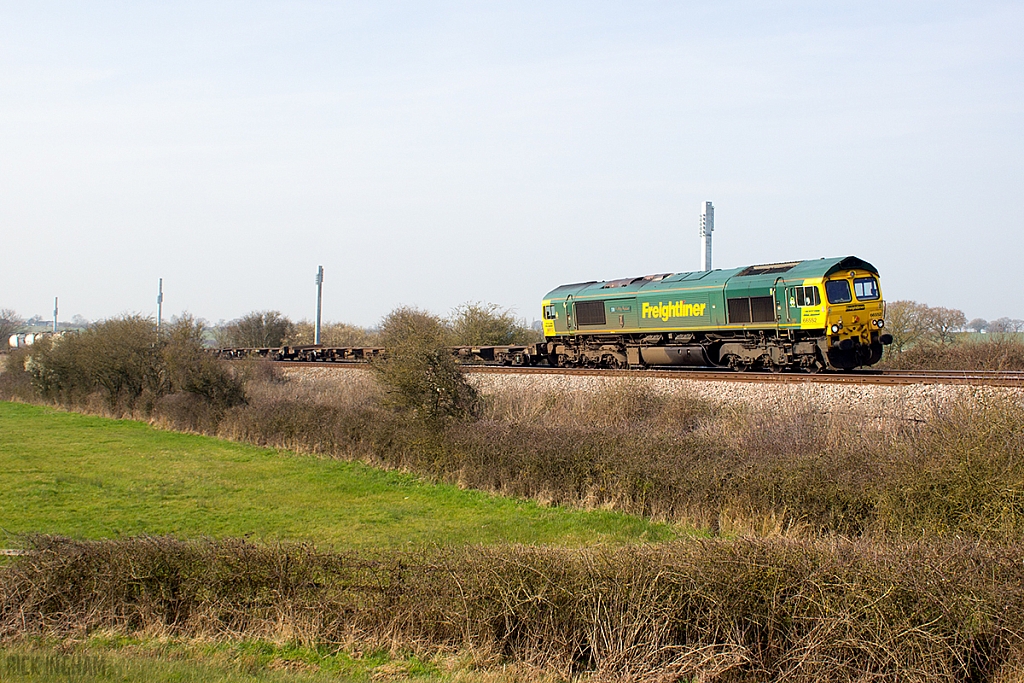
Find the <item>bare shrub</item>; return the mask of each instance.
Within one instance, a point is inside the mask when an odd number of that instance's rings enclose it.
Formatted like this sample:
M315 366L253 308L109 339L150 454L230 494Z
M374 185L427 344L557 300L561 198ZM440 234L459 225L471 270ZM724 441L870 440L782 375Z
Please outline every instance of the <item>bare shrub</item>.
M165 377L165 384L160 393L183 393L202 398L213 410L222 410L245 401L243 379L225 364L207 353L203 346L204 324L188 314L184 314L168 327L166 337L162 339L162 371Z
M7 400L30 401L36 398L36 394L32 384L32 378L26 367L29 357L27 349L14 349L4 356L0 356L0 363L4 363L4 367L0 374L0 399Z
M525 344L540 341L541 335L530 328L510 310L493 303L466 302L454 309L449 319L455 345L486 346Z
M962 534L974 537L1018 537L1024 529L1024 434L1024 406L1007 401L992 401L978 405L953 405L940 410L918 431L913 440L901 444L896 465L900 478L880 490L879 515L887 528L895 532L915 534Z
M170 429L201 434L216 434L224 413L224 406L217 406L202 396L187 392L178 392L165 395L155 400L151 411L153 423Z
M631 680L946 681L1015 680L1023 675L1024 579L1020 545L960 541L893 543L836 540L794 541L782 539L698 540L653 546L572 549L507 546L327 554L306 546L263 547L236 540L182 542L163 537L87 542L40 536L33 541L34 552L0 570L0 637L29 634L82 637L98 631L132 636L152 632L178 637L295 640L308 645L345 642L425 654L460 649L489 653L496 666L529 664L569 677L581 675Z
M224 336L228 346L250 348L274 348L282 346L292 329L292 322L278 311L253 311L230 323L224 328Z
M450 334L442 320L426 312L410 308L399 308L388 315L380 324L380 340L386 351L385 357L372 362L371 367L387 393L388 402L415 415L431 419L462 417L473 414L477 409L478 398L476 390L465 380L463 372L450 350Z
M346 323L324 323L321 327L321 344L330 347L369 347L378 345L377 331ZM315 338L315 324L307 320L301 320L293 325L291 330L284 343L291 346L313 345Z
M44 398L68 405L82 404L93 392L102 392L108 410L117 413L131 411L144 394L159 395L164 380L160 372L161 359L160 342L152 320L139 315L127 315L98 323L88 330L61 338L50 338L33 347L30 369L35 387Z
M45 339L31 348L27 368L31 375L33 387L41 398L70 407L77 407L116 415L137 414L149 416L160 398L168 394L183 393L198 397L216 411L244 402L243 382L228 366L206 353L202 348L203 325L187 314L166 327L166 334L158 335L152 320L138 315L128 315L97 323L80 333Z

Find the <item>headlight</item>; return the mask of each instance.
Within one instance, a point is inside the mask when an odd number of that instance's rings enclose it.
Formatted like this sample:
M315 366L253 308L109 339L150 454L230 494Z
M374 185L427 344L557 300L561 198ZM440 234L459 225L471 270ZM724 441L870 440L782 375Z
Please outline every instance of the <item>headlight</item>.
M831 332L834 334L838 334L840 329L840 328L838 324L833 324L831 327Z
M877 321L877 325L880 329L884 327L884 320L881 320L881 319Z

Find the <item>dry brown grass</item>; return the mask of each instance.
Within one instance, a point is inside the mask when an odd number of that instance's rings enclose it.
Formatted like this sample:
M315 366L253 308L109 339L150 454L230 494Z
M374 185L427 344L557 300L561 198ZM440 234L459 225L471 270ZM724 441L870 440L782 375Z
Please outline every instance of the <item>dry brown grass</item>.
M293 378L249 388L250 404L230 410L218 427L219 435L254 443L356 459L422 474L432 479L562 505L614 509L697 526L728 534L959 534L1009 538L1024 530L1024 499L1014 492L1024 489L1024 407L1007 399L976 400L969 404L929 406L924 420L881 419L867 412L832 413L798 405L771 411L717 404L685 396L656 394L641 382L623 382L595 392L560 393L519 387L487 395L481 418L443 424L424 423L381 406L371 376L342 373L346 383Z
M1024 343L1017 336L993 334L991 339L983 341L961 341L956 343L943 345L931 343L919 344L901 353L886 355L881 366L892 369L949 370L1012 370L1019 371L1024 370Z
M118 633L223 638L255 638L306 643L358 643L424 653L465 650L491 665L537 666L567 676L582 674L628 680L787 681L1007 681L1024 674L1024 596L1020 546L955 541L894 543L834 540L698 540L653 547L566 549L511 546L343 555L320 553L309 547L259 547L240 541L179 542L165 537L82 543L46 537L35 540L38 551L0 572L0 636L79 635L100 629Z

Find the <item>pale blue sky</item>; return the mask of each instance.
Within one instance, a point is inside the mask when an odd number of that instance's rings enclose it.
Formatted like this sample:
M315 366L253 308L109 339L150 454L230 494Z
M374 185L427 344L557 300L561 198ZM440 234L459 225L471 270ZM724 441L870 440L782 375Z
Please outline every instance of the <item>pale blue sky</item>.
M0 2L0 306L46 316L60 295L62 318L155 312L156 278L164 277L166 316L186 310L213 321L273 307L295 318L313 316L315 267L326 267L324 316L369 325L401 303L443 312L465 300L493 301L534 319L543 293L564 282L696 269L699 265L698 212L704 199L716 203L715 266L855 254L880 267L886 296L961 308L971 317L1024 317L1024 2L394 3L91 3Z

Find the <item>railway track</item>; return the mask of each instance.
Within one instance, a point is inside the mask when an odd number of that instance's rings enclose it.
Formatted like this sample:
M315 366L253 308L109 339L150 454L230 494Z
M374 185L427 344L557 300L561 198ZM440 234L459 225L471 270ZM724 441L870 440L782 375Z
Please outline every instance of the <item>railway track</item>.
M655 368L633 369L563 368L544 366L512 366L481 364L464 364L464 370L472 373L614 377L651 378L689 380L792 384L799 383L816 383L880 385L944 384L1024 388L1024 371L976 371L866 370L838 373L740 372L705 368ZM275 365L299 367L329 367L341 369L356 369L367 366L361 362L274 361Z

